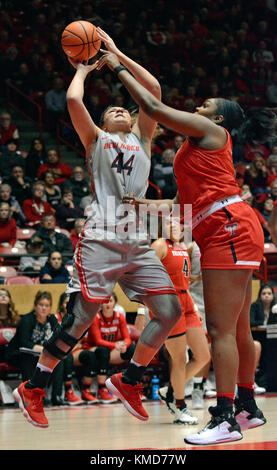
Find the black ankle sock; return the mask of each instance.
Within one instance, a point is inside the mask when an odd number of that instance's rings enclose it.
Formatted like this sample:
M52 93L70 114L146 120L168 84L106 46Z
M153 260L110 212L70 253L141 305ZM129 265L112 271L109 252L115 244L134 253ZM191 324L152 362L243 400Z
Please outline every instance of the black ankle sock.
M233 408L233 400L227 396L221 396L217 397L217 404L219 407L231 409Z
M254 390L246 387L242 387L238 385L238 396L240 401L244 402L250 400L254 398Z
M138 366L132 363L131 362L128 366L127 370L125 372L122 377L122 381L131 385L135 385L139 383L141 380L144 373L146 369L146 367L142 366Z
M186 408L186 404L184 399L176 399L176 406L177 408L182 410L182 409Z
M37 367L34 372L33 376L26 384L26 388L29 389L38 388L42 389L46 388L47 385L51 376L51 372L42 371L41 369Z

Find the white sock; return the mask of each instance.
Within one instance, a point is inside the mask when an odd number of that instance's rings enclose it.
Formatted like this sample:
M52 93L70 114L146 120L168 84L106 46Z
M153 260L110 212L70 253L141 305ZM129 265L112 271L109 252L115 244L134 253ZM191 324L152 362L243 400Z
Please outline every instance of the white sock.
M193 383L196 383L201 384L203 380L203 377L193 377Z
M136 362L132 359L131 359L130 363L131 363L137 366L138 367L146 367L144 366L143 365Z
M38 363L37 366L41 371L52 373L53 371L53 369L48 368L50 367L45 366L42 364Z

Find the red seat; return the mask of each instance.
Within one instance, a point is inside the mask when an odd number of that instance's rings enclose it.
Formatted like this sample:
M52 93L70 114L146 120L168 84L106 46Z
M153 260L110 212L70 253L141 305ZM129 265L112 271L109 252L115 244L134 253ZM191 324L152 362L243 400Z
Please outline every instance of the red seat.
M27 276L23 276L17 275L19 276L14 276L8 277L6 278L4 284L9 285L17 285L21 284L32 285L34 284L33 280L29 277Z
M35 232L35 230L34 229L26 228L18 228L17 226L17 240L26 240L30 239Z
M16 269L11 266L0 266L0 276L5 277L16 276L17 274L17 273Z

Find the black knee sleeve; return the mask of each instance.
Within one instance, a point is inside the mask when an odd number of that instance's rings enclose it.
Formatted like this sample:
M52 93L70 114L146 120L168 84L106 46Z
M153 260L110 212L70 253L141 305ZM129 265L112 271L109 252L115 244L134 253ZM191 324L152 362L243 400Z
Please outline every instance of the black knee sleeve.
M97 364L98 374L102 375L106 375L107 374L110 360L110 351L107 347L100 346L94 351L96 356Z
M132 343L127 349L124 353L120 353L120 357L124 360L129 361L133 356L135 349L135 345Z
M75 292L72 294L70 294L70 298L67 307L67 313L63 318L61 324L57 325L50 339L44 344L44 348L52 355L56 358L61 360L65 358L78 342L82 338L76 338L67 333L65 329L69 328L74 322L74 316L73 309L77 293L79 292ZM63 350L56 345L57 340L61 340L64 343L70 347L67 351Z
M71 381L72 379L73 370L74 366L74 359L72 355L73 354L68 354L66 358L63 360L64 374L64 380L67 381Z
M83 369L83 373L85 377L93 377L98 374L97 373L97 361L96 357L95 352L87 350L83 350L79 355L79 360L82 365Z

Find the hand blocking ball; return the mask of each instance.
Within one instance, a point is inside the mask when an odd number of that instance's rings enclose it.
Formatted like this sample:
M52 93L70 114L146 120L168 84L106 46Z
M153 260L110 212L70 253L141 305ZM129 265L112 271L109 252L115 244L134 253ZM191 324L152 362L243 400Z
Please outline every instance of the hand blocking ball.
M87 21L75 21L67 25L62 34L61 40L61 44L65 54L75 61L79 62L86 61L95 56L98 52L101 46L101 40L98 36L96 28L93 24Z

